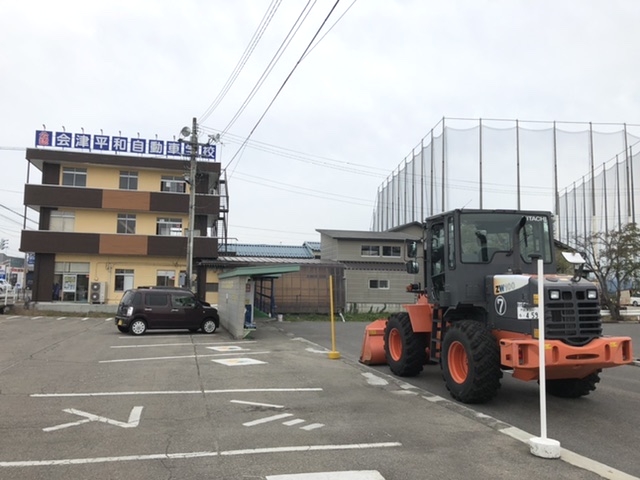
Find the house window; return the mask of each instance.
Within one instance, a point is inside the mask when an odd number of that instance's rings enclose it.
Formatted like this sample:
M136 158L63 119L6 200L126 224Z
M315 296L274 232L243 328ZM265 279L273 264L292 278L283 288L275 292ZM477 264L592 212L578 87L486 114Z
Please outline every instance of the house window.
M157 224L156 233L157 235L172 236L182 236L182 219L178 218L157 218Z
M64 167L63 170L62 181L62 185L69 186L86 187L87 175L87 168L80 168Z
M371 245L362 245L361 248L361 256L373 256L377 257L380 256L380 247L376 245L375 246Z
M383 246L382 249L382 256L385 257L401 257L401 247L399 246Z
M157 273L156 285L161 286L175 286L175 271L171 270L172 271L166 270L158 270Z
M123 190L138 190L138 172L132 171L120 171L120 177L119 188Z
M55 210L51 212L50 218L49 231L66 232L73 232L75 223L75 213L66 211Z
M114 291L124 291L133 288L134 282L134 269L116 269L115 274Z
M161 181L161 191L166 192L186 193L186 183L184 177L178 176L162 176Z
M117 234L135 234L136 226L136 214L118 214L117 223Z
M369 289L389 289L389 281L385 279L370 279L369 282Z

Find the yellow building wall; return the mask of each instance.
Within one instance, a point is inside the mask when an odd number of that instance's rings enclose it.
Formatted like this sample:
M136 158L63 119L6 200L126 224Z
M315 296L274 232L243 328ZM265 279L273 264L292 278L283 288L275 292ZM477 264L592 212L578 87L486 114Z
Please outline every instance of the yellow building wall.
M125 171L127 167L105 167L92 165L87 167L87 188L110 189L119 189L120 181L120 171ZM128 171L138 172L138 191L144 191L157 192L161 191L161 184L162 176L166 176L181 177L179 171L149 171L142 169L132 168ZM61 166L66 167L78 168L77 164ZM62 169L61 167L59 184L62 184Z
M113 234L117 233L117 219L118 213L127 213L125 212L104 211L96 210L75 210L75 224L74 231L84 233L106 233ZM157 219L164 216L158 212L143 214L136 212L136 234L153 236L156 235ZM187 218L179 215L171 214L171 218L181 218L183 222L183 228L186 228Z
M78 262L90 264L89 282L107 282L106 304L118 304L124 292L114 290L116 269L134 269L134 287L156 285L157 275L158 270L174 271L176 287L178 283L180 271L186 271L186 258L178 257L146 257L104 256L99 256L64 254L56 256L56 262Z

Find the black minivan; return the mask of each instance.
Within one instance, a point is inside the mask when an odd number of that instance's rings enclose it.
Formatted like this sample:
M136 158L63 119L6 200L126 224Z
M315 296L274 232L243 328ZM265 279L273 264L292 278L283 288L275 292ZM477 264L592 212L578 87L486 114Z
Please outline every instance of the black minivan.
M214 333L219 326L219 316L216 308L212 307L207 303L199 300L190 290L172 287L141 287L125 291L118 307L115 319L115 324L120 332L136 335L142 335L149 329L187 329L192 332L201 331L208 334Z

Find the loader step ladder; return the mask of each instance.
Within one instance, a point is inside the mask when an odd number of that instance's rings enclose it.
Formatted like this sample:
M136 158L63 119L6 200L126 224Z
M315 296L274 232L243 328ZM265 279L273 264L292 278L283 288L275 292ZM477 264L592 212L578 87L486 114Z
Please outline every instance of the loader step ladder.
M429 356L431 361L439 363L442 343L444 332L442 316L442 308L435 308L433 312L432 333L431 331L429 350Z

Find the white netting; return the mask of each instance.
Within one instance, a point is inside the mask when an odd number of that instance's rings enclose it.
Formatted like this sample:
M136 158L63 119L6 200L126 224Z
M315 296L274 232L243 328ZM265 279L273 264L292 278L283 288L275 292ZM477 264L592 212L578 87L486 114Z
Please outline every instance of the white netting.
M632 187L640 182L640 169L634 149L640 152L640 125L551 122L533 122L510 120L443 119L400 164L379 188L373 218L373 230L385 230L414 221L422 221L426 216L457 208L549 210L557 214L555 237L569 244L575 238L597 230L609 230L635 220L636 202Z

